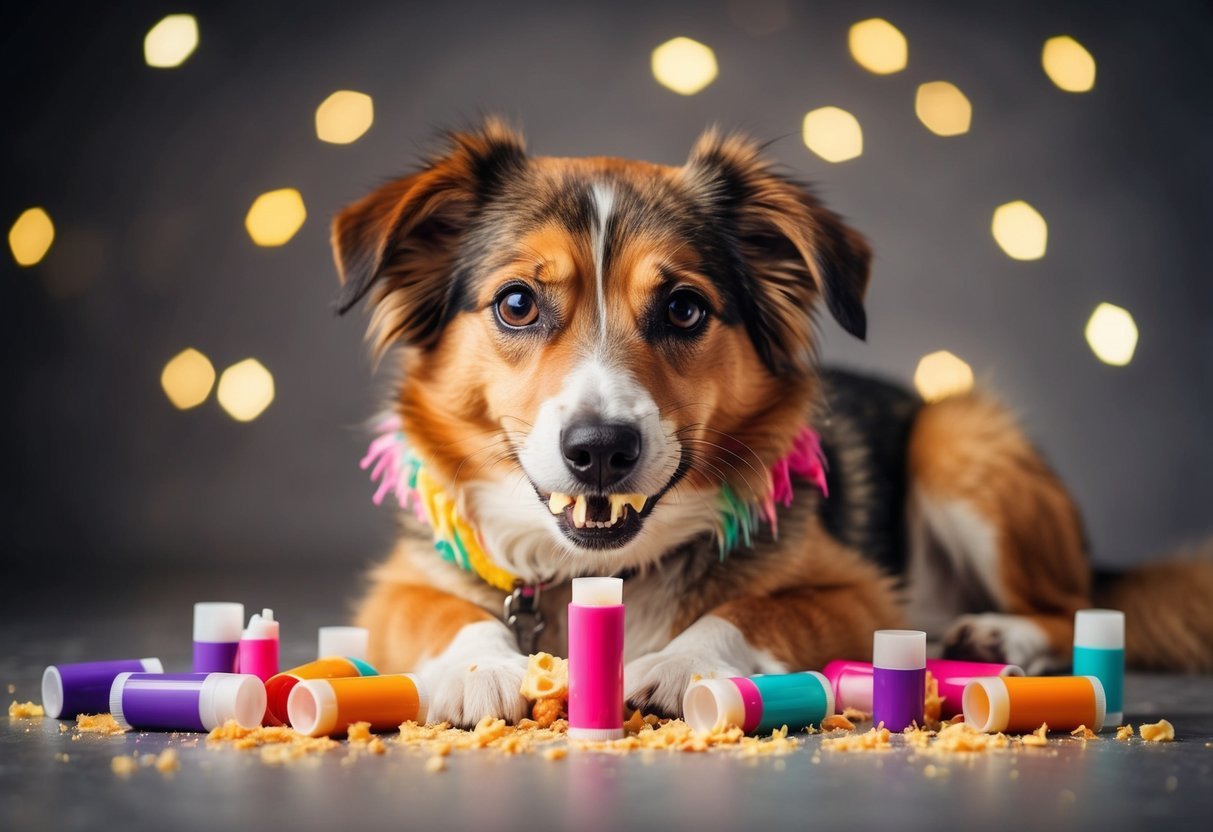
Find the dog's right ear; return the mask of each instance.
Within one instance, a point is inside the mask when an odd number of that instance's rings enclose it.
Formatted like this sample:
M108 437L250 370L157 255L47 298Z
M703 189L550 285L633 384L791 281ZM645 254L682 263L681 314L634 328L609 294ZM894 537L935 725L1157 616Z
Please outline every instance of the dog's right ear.
M369 294L373 305L371 328L379 352L398 342L421 347L431 346L459 306L461 281L454 274L461 237L484 203L498 193L507 180L527 164L522 137L497 119L489 119L477 130L450 134L448 152L434 159L422 171L391 181L340 212L332 224L332 245L342 287L336 306L342 315Z

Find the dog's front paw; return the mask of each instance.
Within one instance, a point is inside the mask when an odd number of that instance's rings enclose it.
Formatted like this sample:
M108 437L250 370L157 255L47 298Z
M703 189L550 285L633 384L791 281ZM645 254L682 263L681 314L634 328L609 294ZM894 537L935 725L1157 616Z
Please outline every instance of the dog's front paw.
M993 613L960 616L944 636L944 654L946 658L1017 665L1030 675L1058 669L1065 661L1051 655L1048 637L1038 624L1023 616Z
M458 727L471 727L487 715L514 723L528 715L528 702L519 692L528 666L528 658L507 645L496 630L502 627L499 622L483 622L466 626L448 650L422 669L420 677L429 695L428 723L448 722Z
M663 650L637 658L625 666L625 689L628 707L663 716L676 717L681 716L683 696L693 676L699 676L704 678L741 676L746 674L717 656L704 651L672 649L672 644Z

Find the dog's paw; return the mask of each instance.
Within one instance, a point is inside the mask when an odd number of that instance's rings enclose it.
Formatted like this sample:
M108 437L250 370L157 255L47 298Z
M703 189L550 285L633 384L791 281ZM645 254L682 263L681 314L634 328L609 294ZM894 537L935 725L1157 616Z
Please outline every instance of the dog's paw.
M959 616L944 636L944 657L953 659L1018 665L1030 676L1058 668L1063 661L1051 655L1048 637L1038 624L1022 616L992 613Z
M693 676L707 678L744 676L744 672L709 652L680 649L667 649L637 658L625 666L625 693L629 709L639 709L644 713L677 718L681 715L683 696Z
M447 651L426 665L420 672L420 678L429 695L428 723L448 722L459 727L472 727L486 715L503 719L514 724L528 715L528 702L519 691L527 670L528 658L513 649L497 630L503 628L499 622L482 622L466 626Z

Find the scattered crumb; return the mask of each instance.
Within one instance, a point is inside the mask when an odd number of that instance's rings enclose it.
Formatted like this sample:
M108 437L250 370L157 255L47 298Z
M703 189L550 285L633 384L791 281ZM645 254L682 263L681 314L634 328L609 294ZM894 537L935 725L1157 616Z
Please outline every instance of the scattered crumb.
M353 722L348 726L347 733L348 740L352 744L358 744L369 743L372 737L370 730L370 723L365 721Z
M1116 740L1125 741L1129 740L1134 734L1134 730L1132 724L1124 724L1118 728L1115 737Z
M445 757L441 756L432 756L427 761L425 765L425 770L430 773L436 773L444 771L447 766Z
M940 730L930 748L939 752L980 752L1009 748L1010 739L1002 733L988 734L977 730L963 723L948 724Z
M821 723L821 731L828 731L839 730L848 731L854 731L855 726L846 715L839 715L835 714L826 717Z
M852 722L864 722L871 721L871 714L856 708L847 706L842 712L842 716Z
M1048 745L1047 736L1048 728L1047 723L1042 723L1042 725L1031 734L1020 737L1020 741L1023 745L1031 747L1042 747Z
M7 686L7 693L10 695L15 694L17 688L15 684L9 683Z
M1167 792L1174 792L1178 786L1178 778L1174 774L1167 777L1164 785Z
M927 764L924 768L923 772L925 777L929 779L934 779L938 777L945 777L949 775L949 770L945 768L939 768L933 764Z
M480 720L472 731L475 747L484 747L506 735L506 725L503 719L486 716Z
M565 701L558 698L546 698L536 701L532 708L532 719L541 728L548 728L556 721L567 717L565 710Z
M1140 725L1138 730L1141 737L1144 741L1151 742L1169 742L1174 741L1174 729L1172 724L1166 719L1162 719L1158 722L1153 724L1144 724Z
M643 716L638 709L633 711L631 717L625 722L623 726L627 734L638 734L647 724L644 720Z
M149 756L150 759L154 759L154 767L162 774L168 775L173 773L180 769L180 764L179 755L176 749L170 747L163 750L160 754L153 757Z
M568 687L568 664L566 659L555 657L547 653L541 652L530 656L527 671L520 688L521 695L530 700L559 699L567 699Z
M76 717L76 730L78 734L91 733L106 735L116 735L126 733L110 713L93 715L81 714Z
M25 719L34 718L39 718L44 716L44 710L42 706L30 701L20 703L14 700L10 705L8 711L9 718Z
M543 751L544 758L549 761L556 761L564 759L567 755L567 747L557 746L548 748Z
M55 753L55 759L60 762L64 763L68 763L70 760L70 755L66 753Z
M938 680L933 677L931 673L927 671L925 677L924 710L924 724L928 727L938 727L941 719L942 705L946 698L939 695L938 688Z
M326 737L314 738L308 737L288 727L281 726L244 729L231 719L223 725L216 727L207 735L207 747L214 749L228 747L238 750L260 749L260 755L263 762L269 765L279 765L303 758L311 754L323 752L339 747L340 743Z
M845 752L852 751L870 751L891 749L889 729L881 728L874 728L863 734L824 739L821 746L828 750Z
M468 673L475 672L478 668L478 663L470 663L467 669Z
M67 724L61 722L58 727L60 733L65 733L69 730Z
M136 759L133 756L123 755L112 758L111 763L111 769L114 774L120 777L127 778L137 770L138 766Z
M386 745L380 737L376 736L371 738L367 745L367 749L371 754L380 755L387 753L387 749Z
M1079 727L1070 732L1071 736L1081 739L1082 741L1095 740L1099 739L1098 735L1084 725L1080 725Z

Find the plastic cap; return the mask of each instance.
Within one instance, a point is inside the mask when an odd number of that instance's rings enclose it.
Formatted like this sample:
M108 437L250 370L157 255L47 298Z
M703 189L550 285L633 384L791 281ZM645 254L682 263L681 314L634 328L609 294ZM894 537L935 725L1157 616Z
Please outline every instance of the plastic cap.
M736 684L728 679L702 679L690 684L685 693L683 703L684 718L690 727L696 732L715 732L730 726L737 726L741 727L745 725L745 704L740 691Z
M1124 638L1125 620L1123 611L1103 609L1088 609L1075 612L1074 646L1102 649L1124 649Z
M623 582L622 578L606 577L588 577L572 579L572 603L581 606L616 606L622 604Z
M122 672L117 675L111 685L109 699L109 710L116 723L125 731L131 730L132 726L125 720L122 698L125 684L133 672Z
M240 641L244 623L244 607L242 603L228 602L199 602L194 604L194 617L193 638L194 642L219 643L234 643Z
M325 626L318 629L318 659L330 656L343 656L363 662L367 661L369 632L366 628L349 626Z
M46 717L57 718L61 715L63 706L63 685L61 676L57 668L53 665L45 668L42 680L42 703Z
M163 665L159 658L149 657L140 660L145 672L150 673L164 673Z
M266 608L262 612L253 614L249 621L248 627L244 630L243 639L279 639L279 622L274 619L272 609Z
M304 680L295 685L291 691L287 703L287 711L289 723L293 729L306 736L317 737L331 734L336 727L337 715L337 701L332 687L327 680Z
M879 630L874 632L873 651L873 666L876 668L898 670L917 670L926 668L926 633L922 631L908 630Z
M210 673L204 681L199 693L199 717L205 729L210 730L234 719L240 727L249 730L260 726L266 711L266 695L264 685L258 677L249 674Z

